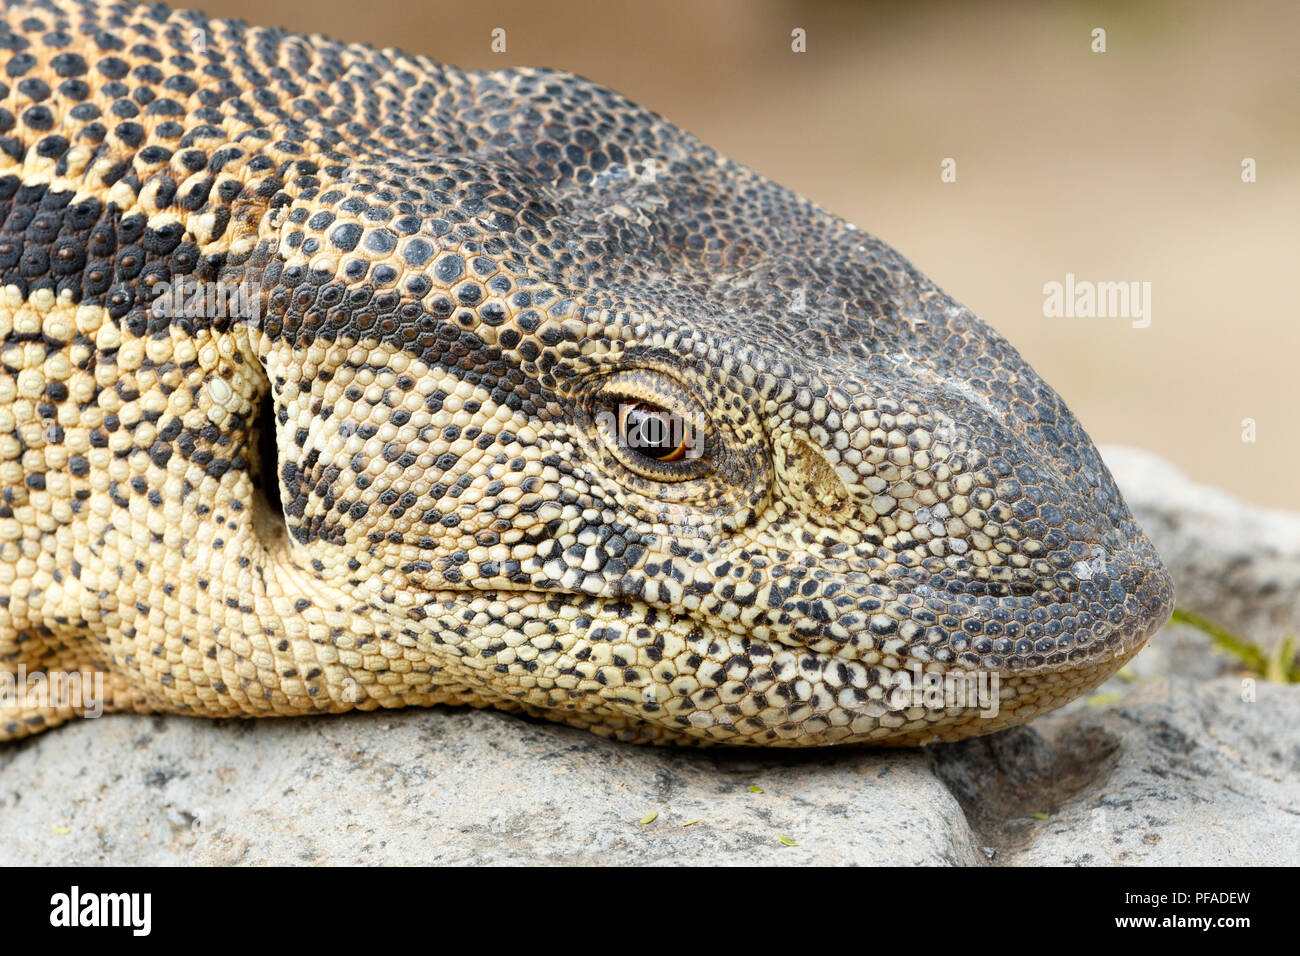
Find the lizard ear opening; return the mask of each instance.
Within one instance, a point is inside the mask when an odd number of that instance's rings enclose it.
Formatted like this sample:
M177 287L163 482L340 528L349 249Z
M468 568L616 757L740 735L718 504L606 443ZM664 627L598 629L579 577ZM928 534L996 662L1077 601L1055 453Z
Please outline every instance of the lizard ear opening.
M277 429L276 411L272 388L268 388L262 400L255 424L255 438L257 453L253 469L254 483L261 491L272 513L283 521L283 512L280 491L276 435Z

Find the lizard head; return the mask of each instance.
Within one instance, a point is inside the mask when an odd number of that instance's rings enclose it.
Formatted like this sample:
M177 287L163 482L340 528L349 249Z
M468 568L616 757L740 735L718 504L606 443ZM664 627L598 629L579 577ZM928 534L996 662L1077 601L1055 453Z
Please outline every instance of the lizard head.
M988 732L1060 705L1118 670L1170 613L1171 581L1075 416L1005 340L883 244L606 90L562 73L461 74L431 109L462 124L453 150L404 143L410 161L352 162L266 218L261 249L250 258L267 298L254 349L272 385L278 483L293 564L386 628L383 632L465 693L626 737L762 744L907 743ZM988 676L996 699L923 705L899 691L899 673Z

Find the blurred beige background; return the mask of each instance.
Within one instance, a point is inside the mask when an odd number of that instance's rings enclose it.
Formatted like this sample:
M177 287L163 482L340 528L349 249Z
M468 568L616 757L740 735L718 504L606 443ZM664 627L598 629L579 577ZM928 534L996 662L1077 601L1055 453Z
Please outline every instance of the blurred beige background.
M796 2L707 0L566 2L405 0L190 0L208 13L400 48L467 68L546 66L582 73L653 109L730 156L795 189L895 246L944 288L1005 334L1063 395L1097 441L1141 445L1169 457L1192 475L1254 502L1294 508L1300 468L1300 310L1296 289L1300 263L1300 5L1294 2L1013 4ZM1124 318L1044 318L1043 286L1068 274L1083 280L1151 282L1151 325L1140 329ZM506 28L507 53L491 53L491 30ZM1258 182L1241 183L1242 158L1256 159ZM1106 29L1107 53L1091 53L1091 30ZM791 53L791 29L806 30L807 53ZM957 183L940 182L940 162L956 159ZM1242 442L1242 420L1256 421L1257 442Z

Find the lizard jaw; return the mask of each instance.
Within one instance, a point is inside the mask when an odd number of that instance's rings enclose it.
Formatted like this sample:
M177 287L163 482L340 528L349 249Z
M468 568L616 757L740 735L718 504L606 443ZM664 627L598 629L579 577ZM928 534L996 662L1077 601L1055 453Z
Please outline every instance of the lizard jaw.
M847 743L909 745L981 735L1021 723L1089 692L1132 658L1169 615L1168 603L1130 621L1090 648L1034 664L1019 662L992 668L944 666L904 649L890 655L872 652L861 658L748 637L729 624L656 608L638 601L534 591L487 592L438 590L425 596L417 645L435 660L441 676L473 691L484 703L509 706L629 741L766 746L817 746Z

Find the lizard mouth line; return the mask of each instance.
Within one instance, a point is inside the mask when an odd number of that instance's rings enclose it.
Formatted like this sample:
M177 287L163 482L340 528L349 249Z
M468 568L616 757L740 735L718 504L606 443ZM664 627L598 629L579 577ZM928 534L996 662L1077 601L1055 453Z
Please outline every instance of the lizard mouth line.
M847 634L844 640L799 636L797 622L779 630L764 623L743 624L678 608L658 607L634 597L615 598L527 588L511 589L437 589L421 592L420 607L427 613L456 613L471 607L501 604L517 612L567 607L577 610L576 619L587 623L589 631L597 631L604 622L643 616L676 627L681 625L731 641L739 641L745 646L762 646L774 652L786 651L821 661L849 661L873 666L884 663L894 667L916 664L928 669L939 665L1006 674L1069 672L1083 661L1129 658L1158 630L1167 614L1125 620L1117 625L1101 622L1094 633L1033 639L1008 637L969 639L958 629L943 643L919 630L908 640L896 634L889 636L873 635L869 627Z

